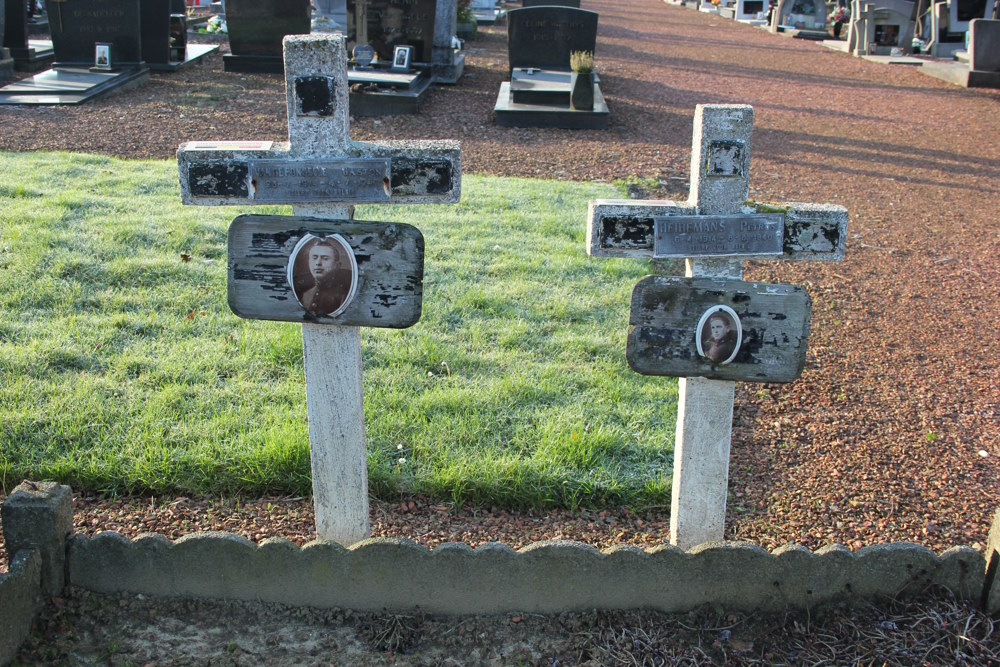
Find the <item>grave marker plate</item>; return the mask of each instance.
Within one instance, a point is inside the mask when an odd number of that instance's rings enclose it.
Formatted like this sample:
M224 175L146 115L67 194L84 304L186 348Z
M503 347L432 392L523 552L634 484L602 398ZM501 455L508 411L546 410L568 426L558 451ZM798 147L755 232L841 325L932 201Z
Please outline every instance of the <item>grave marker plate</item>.
M258 160L250 162L249 175L250 183L249 198L258 203L294 203L339 201L346 202L371 202L388 201L390 197L390 160L386 158L378 159L361 159L319 160Z
M762 284L731 280L701 279L655 276L646 276L635 286L631 301L630 324L626 355L630 367L640 374L753 382L789 383L800 375L804 367L812 300L802 287L780 284ZM738 317L742 330L742 341L732 361L726 364L716 363L698 352L698 330L702 315L719 305L732 309Z
M418 228L405 224L323 219L294 216L242 215L234 219L229 229L228 245L229 259L229 304L232 311L242 318L390 328L404 328L414 325L421 316L424 239ZM293 253L307 234L320 239L337 234L352 248L356 266L356 292L340 313L333 317L309 312L303 304L303 295L315 284L304 264L305 258L292 266L297 257Z
M782 255L783 248L784 216L780 214L749 214L730 216L655 216L654 258L681 258L701 256L765 256Z

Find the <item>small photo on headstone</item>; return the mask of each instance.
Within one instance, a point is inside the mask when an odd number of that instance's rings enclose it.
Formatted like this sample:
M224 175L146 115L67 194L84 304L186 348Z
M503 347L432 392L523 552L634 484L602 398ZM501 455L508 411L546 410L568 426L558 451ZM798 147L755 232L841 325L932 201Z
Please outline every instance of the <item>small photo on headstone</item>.
M392 66L392 70L409 71L413 50L412 46L396 46L394 49Z
M289 258L287 269L287 280L298 302L307 312L318 316L335 317L347 308L357 293L358 285L358 265L352 249L345 239L338 234L319 236L307 233L296 244Z
M95 56L94 69L111 70L111 43L95 43Z
M742 342L742 328L739 316L733 309L723 305L719 305L711 307L700 317L696 332L696 340L698 353L716 365L724 365L733 361L737 355Z

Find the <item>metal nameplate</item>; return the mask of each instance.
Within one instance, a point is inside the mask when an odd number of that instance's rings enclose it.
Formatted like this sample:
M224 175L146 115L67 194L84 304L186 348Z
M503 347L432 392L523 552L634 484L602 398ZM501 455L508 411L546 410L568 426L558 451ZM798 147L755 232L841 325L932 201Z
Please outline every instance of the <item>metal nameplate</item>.
M306 160L254 160L249 163L250 199L257 203L286 204L314 202L318 203L341 202L371 202L388 201L391 195L390 158L346 158L340 159Z
M672 258L742 256L770 256L781 255L783 251L784 223L784 214L752 214L717 216L709 215L687 216L654 216L654 258Z

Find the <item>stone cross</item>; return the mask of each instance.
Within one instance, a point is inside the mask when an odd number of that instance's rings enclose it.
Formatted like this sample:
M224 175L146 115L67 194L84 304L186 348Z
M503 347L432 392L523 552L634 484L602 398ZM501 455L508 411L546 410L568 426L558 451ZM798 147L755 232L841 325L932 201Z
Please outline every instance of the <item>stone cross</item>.
M229 296L234 313L247 317L301 321L302 327L313 490L318 537L348 545L370 536L359 325L405 327L419 320L424 241L417 230L406 225L353 222L353 203L366 202L392 203L457 202L460 196L460 144L452 141L353 142L349 135L347 58L343 36L336 34L286 36L283 43L289 142L188 142L177 150L183 203L201 205L292 204L294 216L240 216L230 229ZM327 251L341 258L349 278L336 306L309 307L309 292L295 293L292 248L295 238L316 238L334 235ZM407 305L402 316L387 315L402 301ZM301 266L306 279L309 275L304 251ZM396 248L387 254L376 254L389 244Z
M671 543L686 549L723 538L735 380L788 382L803 370L810 301L799 287L742 283L743 259L751 258L843 260L848 213L844 207L797 203L766 205L747 202L753 107L741 105L699 105L695 112L689 200L685 203L666 201L600 200L590 202L587 239L588 253L592 256L649 258L685 257L687 278L647 277L637 285L633 295L628 357L630 366L642 373L680 376L671 511ZM701 346L708 338L707 316L716 309L731 313L744 341L730 345L731 359L712 358ZM743 310L741 328L737 312Z

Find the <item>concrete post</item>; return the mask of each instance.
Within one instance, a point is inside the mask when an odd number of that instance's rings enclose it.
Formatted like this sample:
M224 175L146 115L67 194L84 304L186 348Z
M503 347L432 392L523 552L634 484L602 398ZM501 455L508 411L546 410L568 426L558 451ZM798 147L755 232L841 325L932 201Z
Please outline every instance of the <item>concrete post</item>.
M43 594L51 596L60 595L66 583L66 542L73 529L72 493L70 487L53 482L40 482L24 481L16 487L4 502L1 511L4 537L8 554L14 555L23 550L37 549L41 556L41 583Z

